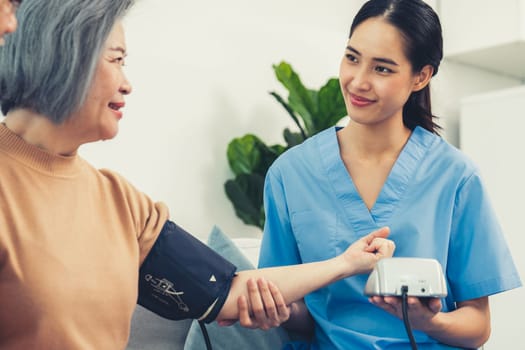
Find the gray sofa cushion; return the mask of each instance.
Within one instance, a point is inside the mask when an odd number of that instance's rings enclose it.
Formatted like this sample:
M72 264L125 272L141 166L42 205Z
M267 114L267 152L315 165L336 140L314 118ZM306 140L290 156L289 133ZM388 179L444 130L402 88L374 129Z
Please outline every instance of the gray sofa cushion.
M131 333L128 345L126 350L183 350L187 334L192 320L173 321L160 317L139 305L137 305L131 323Z

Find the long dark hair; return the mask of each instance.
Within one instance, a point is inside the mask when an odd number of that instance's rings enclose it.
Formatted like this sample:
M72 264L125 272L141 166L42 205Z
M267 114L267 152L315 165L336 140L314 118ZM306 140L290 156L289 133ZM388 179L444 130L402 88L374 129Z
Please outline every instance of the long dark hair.
M381 17L398 29L405 40L405 54L411 63L413 73L419 72L425 66L430 64L433 68L433 76L437 73L443 54L443 41L440 21L434 10L422 0L370 0L364 4L355 17L351 26L350 33L350 38L356 27L367 19L374 17ZM430 83L424 89L412 93L403 108L403 122L406 127L412 130L417 126L421 126L429 131L437 134L441 127L433 121L438 118L431 113Z

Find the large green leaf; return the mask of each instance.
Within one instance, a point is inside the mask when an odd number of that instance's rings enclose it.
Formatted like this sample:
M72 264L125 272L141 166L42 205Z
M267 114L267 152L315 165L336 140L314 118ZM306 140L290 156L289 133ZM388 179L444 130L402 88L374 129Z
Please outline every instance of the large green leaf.
M306 132L304 131L304 127L302 122L299 120L294 111L292 107L286 102L284 100L278 93L274 92L270 92L270 96L271 94L277 101L279 103L283 106L297 126L302 134L303 140L307 138Z
M312 92L304 87L299 77L288 63L282 62L278 65L273 65L276 77L284 86L289 91L288 102L293 110L302 117L306 129L311 130L313 125L312 118L312 113L315 113L316 107L316 100L312 97Z
M235 138L229 143L227 151L227 156L230 167L235 175L257 173L263 176L265 175L268 168L273 162L284 150L284 146L276 145L268 146L256 136L251 134L248 134L240 138Z
M226 194L233 205L237 216L246 224L256 226L263 229L264 225L263 189L264 183L264 177L258 174L242 174L235 177L235 179L227 181L224 186Z
M235 175L246 174L252 173L257 167L260 161L261 154L258 145L259 139L254 135L249 134L239 138L235 138L228 144L227 151L227 156L230 167Z
M347 112L343 96L340 89L339 80L336 78L332 78L319 90L318 97L318 104L319 108L318 112L315 116L314 122L316 133L336 124L342 118L347 115Z

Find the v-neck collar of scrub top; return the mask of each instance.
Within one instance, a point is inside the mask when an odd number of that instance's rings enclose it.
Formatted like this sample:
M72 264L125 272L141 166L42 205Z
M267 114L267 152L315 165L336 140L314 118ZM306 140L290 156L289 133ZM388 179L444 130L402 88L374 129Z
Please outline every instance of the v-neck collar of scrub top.
M433 134L421 127L416 126L393 166L371 210L368 210L348 172L341 157L336 133L341 127L335 127L328 130L320 136L319 144L323 162L336 196L342 204L347 217L357 231L372 230L385 225L396 209L418 168L418 165L431 145L436 139Z

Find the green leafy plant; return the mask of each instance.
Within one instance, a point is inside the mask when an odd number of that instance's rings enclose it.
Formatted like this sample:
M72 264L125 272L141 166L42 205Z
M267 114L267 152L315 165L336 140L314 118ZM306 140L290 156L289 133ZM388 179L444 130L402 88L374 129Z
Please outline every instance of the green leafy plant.
M278 156L289 148L301 143L306 139L327 128L336 124L340 119L346 115L346 109L337 78L330 78L325 85L318 90L309 89L304 86L299 76L288 63L282 62L273 66L277 80L287 89L289 94L286 101L277 93L273 91L269 93L282 105L299 130L293 132L288 128L284 128L283 135L285 145L266 145L260 138L253 134L247 134L239 138L235 138L228 144L227 155L229 165L236 178L225 181L224 186L226 194L233 205L237 216L246 224L253 225L263 229L265 219L263 203L263 188L265 175L269 167Z

